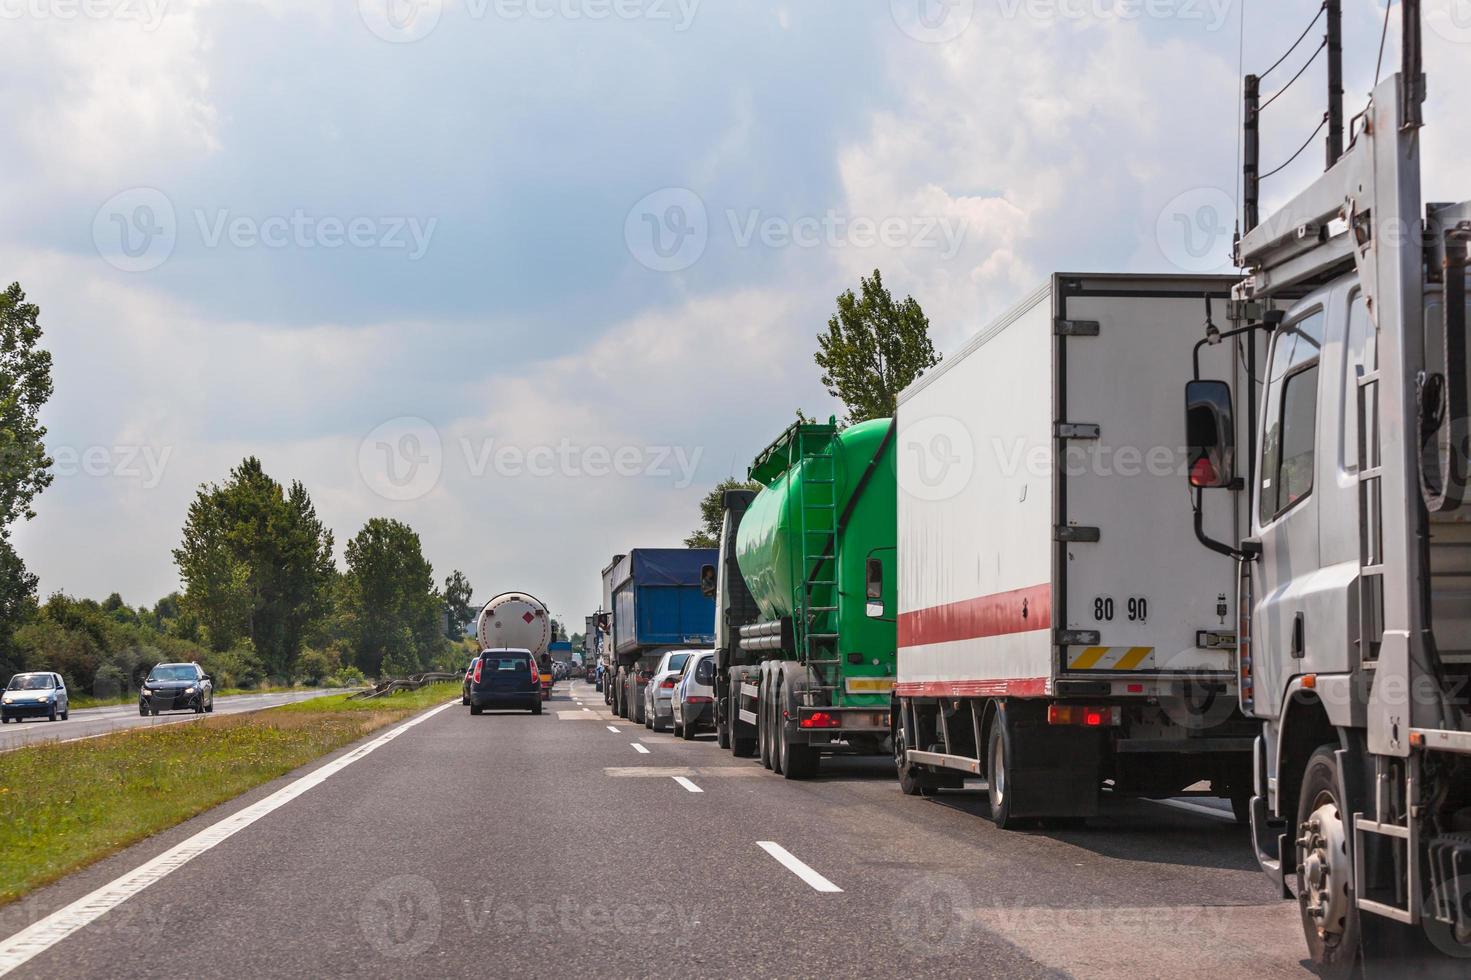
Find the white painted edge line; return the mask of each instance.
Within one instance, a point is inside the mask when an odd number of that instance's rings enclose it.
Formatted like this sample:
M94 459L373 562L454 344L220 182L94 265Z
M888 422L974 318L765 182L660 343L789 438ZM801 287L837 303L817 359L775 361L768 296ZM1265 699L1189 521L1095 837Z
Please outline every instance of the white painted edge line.
M636 752L643 754L649 754L649 750L641 744L637 743L630 743Z
M620 733L620 729L612 725L608 725L607 728L610 732L615 733Z
M816 891L827 893L841 893L842 889L801 861L777 843L769 841L757 841L758 845L775 859Z
M593 709L585 707L582 710L589 713L593 713Z
M129 872L0 942L0 976L7 974L205 852L313 788L343 769L392 741L409 729L429 719L452 705L459 704L457 699L424 712L375 739L300 777L269 796L222 819Z
M1171 807L1207 816L1230 823L1236 823L1235 817L1233 813L1211 807L1182 800L1160 799L1149 799L1148 802Z
M701 788L688 778L683 776L673 776L672 779L690 793L704 793L703 789Z

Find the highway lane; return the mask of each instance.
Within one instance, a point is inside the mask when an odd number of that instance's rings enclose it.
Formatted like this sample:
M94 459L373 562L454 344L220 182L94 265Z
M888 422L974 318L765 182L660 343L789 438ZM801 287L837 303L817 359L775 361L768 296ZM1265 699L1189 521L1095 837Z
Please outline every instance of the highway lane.
M499 712L474 719L457 704L421 723L205 852L19 968L12 976L68 974L143 977L181 969L196 977L424 977L523 974L687 977L840 974L1030 977L1306 976L1294 907L1274 898L1251 858L1243 829L1203 814L1128 801L1113 802L1087 830L1002 833L986 822L984 792L954 792L929 800L901 796L883 760L843 760L812 783L787 782L702 740L684 742L611 717L598 696L581 683L560 689L545 716ZM0 911L0 936L8 936L285 784L290 776Z
M189 712L170 712L154 717L140 717L135 701L127 704L71 710L67 721L26 720L18 724L14 722L0 726L0 753L41 741L59 741L93 737L119 730L192 721L209 715L195 715ZM341 692L337 690L300 691L222 696L215 700L215 715L242 713Z

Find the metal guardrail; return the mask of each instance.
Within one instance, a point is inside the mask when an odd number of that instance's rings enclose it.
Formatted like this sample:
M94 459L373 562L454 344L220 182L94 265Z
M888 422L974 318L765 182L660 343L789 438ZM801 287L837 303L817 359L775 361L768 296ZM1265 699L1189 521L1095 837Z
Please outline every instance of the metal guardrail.
M394 679L383 681L368 689L349 695L349 699L373 699L399 691L410 691L419 689L429 684L448 681L456 681L462 679L463 674L447 672L427 672L413 675L406 679Z

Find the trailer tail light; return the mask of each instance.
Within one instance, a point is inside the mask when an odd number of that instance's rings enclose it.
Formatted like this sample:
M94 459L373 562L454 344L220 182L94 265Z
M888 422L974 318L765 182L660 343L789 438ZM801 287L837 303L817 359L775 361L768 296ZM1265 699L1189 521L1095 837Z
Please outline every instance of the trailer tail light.
M483 660L477 660L474 666L473 676L474 684L481 684Z
M1058 726L1104 727L1117 727L1121 720L1121 709L1117 707L1052 704L1048 708L1048 724Z
M818 711L799 720L799 728L808 729L835 729L841 727L841 722L838 717L827 712Z
M690 704L708 704L713 703L713 698L705 696L689 696L685 698L685 703Z

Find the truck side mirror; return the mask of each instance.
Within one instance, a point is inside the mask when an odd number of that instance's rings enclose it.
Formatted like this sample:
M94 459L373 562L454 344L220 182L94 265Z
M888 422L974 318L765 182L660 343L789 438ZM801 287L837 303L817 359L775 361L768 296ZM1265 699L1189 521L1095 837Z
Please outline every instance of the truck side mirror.
M873 619L884 616L883 593L883 562L879 559L871 558L866 560L866 614Z
M702 594L706 597L712 598L716 595L717 579L715 566L711 564L706 564L701 567L700 574L700 587Z
M1221 381L1195 380L1188 383L1186 389L1187 439L1190 486L1198 489L1230 487L1234 481L1234 440L1235 428L1232 395L1229 385Z

